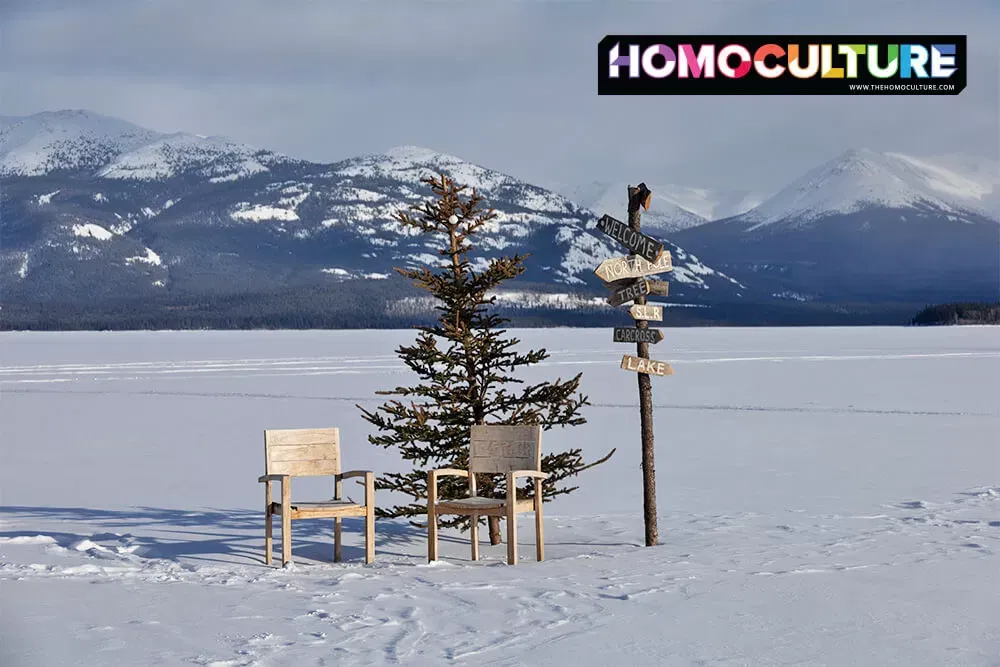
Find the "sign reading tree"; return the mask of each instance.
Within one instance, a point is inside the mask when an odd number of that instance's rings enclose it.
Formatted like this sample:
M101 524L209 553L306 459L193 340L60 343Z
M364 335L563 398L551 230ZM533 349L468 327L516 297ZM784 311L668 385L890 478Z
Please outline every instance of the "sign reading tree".
M497 297L488 295L506 281L525 272L524 255L492 258L483 269L473 269L471 238L497 216L493 210L481 210L482 198L473 189L467 197L450 177L423 178L435 197L395 216L401 226L424 234L429 244L436 244L441 261L434 271L427 267L395 270L432 294L439 317L433 326L420 326L415 344L397 348L396 353L419 380L417 384L376 393L398 397L371 411L358 407L366 420L378 429L368 440L379 447L398 449L401 457L415 466L410 472L390 473L376 479L376 488L402 493L414 499L411 503L376 510L379 517L408 517L426 514L426 470L440 468L468 469L470 427L475 424L541 424L544 430L586 423L579 410L590 402L578 391L582 372L570 379L528 384L514 375L518 369L544 361L549 355L545 349L519 350L519 340L505 335L502 325L509 321L492 311ZM577 488L559 483L609 459L615 449L599 460L587 464L579 448L545 454L541 468L550 475L543 488L543 501L570 492ZM505 476L477 476L478 495L506 499ZM468 496L468 480L451 476L440 479L440 495L446 499ZM500 544L499 517L489 517L491 544ZM467 516L442 521L445 526L467 528L472 524ZM518 498L533 498L533 488L517 490Z

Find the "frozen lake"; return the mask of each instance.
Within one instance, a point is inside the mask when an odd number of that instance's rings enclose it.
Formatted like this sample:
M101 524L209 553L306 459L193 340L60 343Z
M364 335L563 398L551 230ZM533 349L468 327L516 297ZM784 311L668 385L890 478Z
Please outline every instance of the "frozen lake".
M644 548L636 375L617 367L634 345L612 343L610 329L517 330L525 345L546 347L553 356L523 375L529 381L583 374L587 425L544 434L544 450L581 446L590 460L618 447L610 461L579 476L579 490L546 505L546 563L533 562L531 515L522 515L520 565L505 566L505 546L482 546L482 562L469 562L467 536L444 531L439 564L425 564L425 532L402 521L379 521L376 564L362 567L360 523L345 520L345 563L332 564L332 521L295 522L295 565L283 571L263 566L262 430L339 425L346 468L400 470L398 455L366 443L370 427L354 405L377 406L375 391L414 381L392 351L415 338L414 331L0 333L0 417L4 446L0 540L1 664L6 665L315 665L428 664L731 665L996 665L1000 659L997 613L1000 587L1000 328L926 328L668 329L651 356L671 363L676 375L653 379L660 547ZM295 496L328 497L328 483L310 479L294 484Z

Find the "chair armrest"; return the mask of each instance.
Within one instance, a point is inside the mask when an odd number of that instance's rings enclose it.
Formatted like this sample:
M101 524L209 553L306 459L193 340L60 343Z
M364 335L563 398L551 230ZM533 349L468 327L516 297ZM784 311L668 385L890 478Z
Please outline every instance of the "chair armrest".
M290 478L290 475L263 475L258 478L258 483L269 482L275 482L275 481L284 483L285 480Z
M341 479L345 479L357 477L364 477L369 474L374 475L374 471L352 470L350 471L346 471L339 474L335 475L336 478Z
M508 476L512 478L523 477L531 477L537 479L543 480L548 478L550 474L539 471L531 470L517 470L508 472Z
M451 476L468 477L468 471L459 469L450 469L447 468L443 469L437 469L429 471L429 474L433 474L435 477L442 476Z
M446 476L469 477L469 473L467 470L443 468L445 469L436 469L428 471L427 484L428 499L429 503L435 503L437 499L437 482L439 476Z

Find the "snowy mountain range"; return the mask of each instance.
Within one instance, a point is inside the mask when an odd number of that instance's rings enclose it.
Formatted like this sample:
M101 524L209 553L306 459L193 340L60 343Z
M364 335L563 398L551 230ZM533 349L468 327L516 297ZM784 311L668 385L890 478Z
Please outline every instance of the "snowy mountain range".
M487 257L516 252L532 254L515 293L525 305L548 300L594 306L596 294L607 294L592 271L602 260L625 253L615 242L595 229L599 214L556 194L458 158L417 147L401 147L332 164L306 162L217 137L157 133L120 120L84 111L57 111L6 120L0 131L0 174L4 185L0 202L0 286L6 299L84 301L157 297L167 294L222 295L331 284L394 279L393 268L435 265L440 261L427 239L407 233L393 218L394 213L430 196L420 177L443 172L480 192L499 215L478 241ZM747 288L665 239L676 269L663 277L672 283L670 301L741 300Z
M502 300L509 305L595 308L606 293L592 271L604 259L625 254L622 247L595 229L597 217L606 212L623 220L626 182L565 186L559 194L451 156L420 147L402 147L328 164L311 163L223 138L180 133L164 134L88 111L57 111L0 120L0 288L6 300L94 302L179 295L227 295L337 285L360 291L362 283L398 280L392 268L434 265L439 261L427 239L408 234L392 217L430 194L419 178L443 172L482 194L499 215L479 239L486 256L529 252L528 271ZM1000 288L1000 174L997 161L961 156L923 160L894 153L850 150L809 172L767 198L755 192L652 184L653 204L643 217L644 229L664 242L674 259L669 302L690 304L753 301L887 301L997 298ZM390 311L416 307L403 299L377 306Z
M869 300L892 295L901 300L1000 299L1000 164L996 160L956 156L928 159L864 150L850 150L808 172L745 213L679 231L672 237L739 279L782 294L793 293L803 299Z
M745 218L759 226L778 224L799 226L833 215L853 214L872 207L899 209L912 208L933 209L948 215L962 216L972 214L997 217L1000 213L1000 165L996 160L966 158L962 161L955 158L921 159L895 153L879 153L865 149L853 149L810 171L746 213Z

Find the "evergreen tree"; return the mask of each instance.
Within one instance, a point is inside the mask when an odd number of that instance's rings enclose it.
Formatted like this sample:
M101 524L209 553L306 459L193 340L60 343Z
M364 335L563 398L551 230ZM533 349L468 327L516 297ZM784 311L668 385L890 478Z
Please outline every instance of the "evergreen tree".
M368 441L384 448L398 448L401 457L415 466L410 472L387 474L376 479L376 489L400 492L414 498L409 504L377 509L380 517L406 517L426 514L426 470L437 468L468 468L470 425L488 423L541 424L544 431L556 426L574 426L587 422L578 412L590 401L577 392L582 372L571 379L527 385L512 374L519 368L541 362L549 357L545 349L517 351L518 339L505 336L502 325L509 321L492 311L497 297L488 293L524 272L524 255L495 258L474 269L468 255L475 249L468 239L497 217L494 211L481 209L483 198L473 189L470 194L444 174L423 179L436 197L395 215L404 228L422 233L440 243L442 262L437 269L394 269L433 296L439 316L433 325L416 327L419 331L415 344L397 348L396 353L421 380L418 385L376 392L405 399L392 399L371 412L358 406L377 431ZM560 482L609 459L614 450L598 461L585 464L580 448L543 454L542 470L550 474L543 487L543 501L577 489ZM478 494L489 497L506 498L505 478L501 475L477 475ZM440 480L440 496L447 499L468 495L467 479L448 476ZM444 519L440 525L467 528L472 524L467 516ZM490 516L490 535L493 545L500 542L499 520ZM533 498L533 484L526 489L518 488L518 497Z

